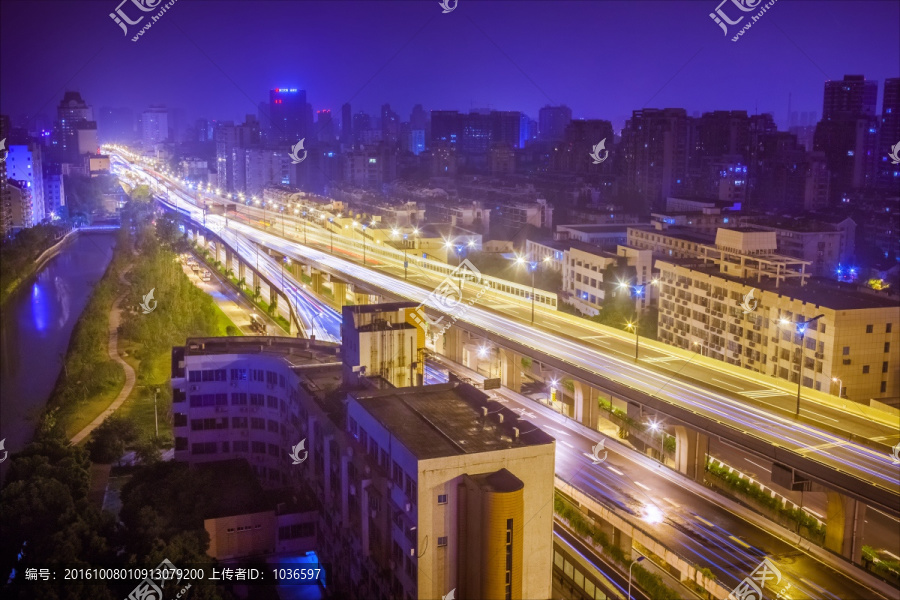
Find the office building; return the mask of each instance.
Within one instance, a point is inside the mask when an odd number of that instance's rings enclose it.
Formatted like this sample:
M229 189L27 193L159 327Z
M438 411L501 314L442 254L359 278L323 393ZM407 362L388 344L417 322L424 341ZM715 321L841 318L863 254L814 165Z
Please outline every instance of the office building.
M316 139L321 142L326 143L330 143L335 141L335 129L331 110L321 110L316 112Z
M343 181L358 187L380 190L385 183L390 183L396 179L396 167L397 163L395 151L383 145L373 146L363 146L343 154Z
M13 223L12 210L12 193L8 186L6 160L9 151L5 149L2 151L4 160L0 160L0 239L5 239L11 233ZM8 139L10 130L10 121L8 115L0 115L0 139Z
M216 187L231 192L244 192L246 185L246 149L259 147L260 141L260 124L253 115L247 115L244 124L236 126L232 121L217 124L216 132L217 176L218 182Z
M141 122L141 138L144 149L153 149L158 144L163 142L170 141L170 135L169 112L165 106L152 106L142 113Z
M545 141L555 141L562 140L565 134L566 128L572 120L572 112L570 108L564 105L560 106L552 106L546 105L539 110L538 127L538 139Z
M7 178L21 182L21 186L27 193L15 222L15 226L22 227L31 227L40 223L49 216L46 209L44 189L42 146L38 141L30 141L24 144L13 144L8 147L6 162Z
M9 201L9 227L6 234L13 234L22 229L32 227L35 223L34 219L32 193L31 188L27 187L27 182L13 179L6 180L6 191Z
M562 264L563 286L562 301L572 306L583 315L592 316L598 315L604 303L611 297L624 294L628 297L635 297L635 307L636 314L646 308L655 298L655 289L651 289L653 260L652 253L648 250L640 250L618 245L612 253L591 244L575 241L563 242L568 248L564 251ZM635 296L630 286L639 286L643 291L640 295Z
M296 144L300 139L311 137L312 113L311 108L307 103L306 91L295 88L276 88L269 91L268 115L271 121L265 125L267 143L283 146Z
M842 80L826 81L824 87L822 120L830 120L849 116L855 118L864 116L869 117L875 117L877 97L877 82L865 79L864 75L845 75Z
M614 139L612 125L609 121L601 120L573 120L567 125L562 139L554 143L552 147L551 160L552 169L560 172L583 174L597 174L608 171L608 166L595 165L591 155L594 146L605 140L605 151L600 152L602 158L612 152Z
M55 164L44 164L44 183L45 203L47 215L50 219L55 219L65 217L67 209L66 204L66 198L64 182L60 166Z

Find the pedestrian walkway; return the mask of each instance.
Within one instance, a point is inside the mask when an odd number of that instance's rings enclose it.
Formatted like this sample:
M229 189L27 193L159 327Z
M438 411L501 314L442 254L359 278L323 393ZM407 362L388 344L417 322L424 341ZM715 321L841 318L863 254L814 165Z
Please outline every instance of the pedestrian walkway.
M111 359L120 364L125 372L125 384L111 404L89 424L71 438L71 443L78 444L88 436L104 421L117 410L131 393L135 385L136 379L136 374L133 368L120 357L118 349L118 329L121 322L121 310L120 303L126 294L121 294L114 303L109 317L108 342L108 353ZM120 281L125 284L129 283L125 278L127 271L120 274Z

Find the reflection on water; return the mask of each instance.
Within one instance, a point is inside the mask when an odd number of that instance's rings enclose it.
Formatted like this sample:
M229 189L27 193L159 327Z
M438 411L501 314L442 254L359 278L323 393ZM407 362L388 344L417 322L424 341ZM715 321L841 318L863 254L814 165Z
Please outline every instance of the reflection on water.
M59 255L50 260L41 271L10 298L0 313L0 439L6 438L5 448L12 453L17 452L31 439L37 419L57 380L75 323L86 305L94 286L102 276L111 258L115 240L115 233L83 233L65 245Z

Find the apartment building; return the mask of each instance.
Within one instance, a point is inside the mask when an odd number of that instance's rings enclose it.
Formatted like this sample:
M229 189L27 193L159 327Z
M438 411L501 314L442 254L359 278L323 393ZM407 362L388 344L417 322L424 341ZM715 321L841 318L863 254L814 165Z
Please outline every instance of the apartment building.
M345 359L339 345L308 340L267 337L234 338L192 338L172 352L173 410L176 442L175 458L199 470L236 459L249 464L260 485L259 496L300 490L310 493L320 508L313 523L308 510L249 501L237 507L218 502L204 524L211 537L210 551L219 558L307 550L313 530L316 554L330 566L329 588L336 597L381 598L438 598L455 589L459 598L550 598L555 440L476 388L460 383L396 388L383 378L358 376L344 382L344 373L358 374L358 350ZM370 335L371 314L357 311L345 323L345 337Z
M750 279L723 273L720 265L704 265L695 259L673 259L656 260L659 277L659 337L661 341L761 373L767 374L796 383L802 376L802 386L837 395L840 390L844 396L861 402L873 398L890 398L900 396L900 332L900 309L894 299L847 289L836 284L817 281L802 286L797 279L777 285L774 278ZM798 334L796 323L809 320L820 315L819 319L807 328L803 337Z
M596 316L600 311L609 294L625 293L635 297L635 311L641 311L655 302L656 294L652 273L652 255L650 251L618 246L615 253L609 252L592 245L577 241L568 243L570 248L564 252L563 283L562 301L575 307L580 313L590 316ZM624 272L635 273L634 277L623 277ZM635 285L641 290L635 294ZM615 279L608 279L611 274ZM610 266L616 270L610 271Z

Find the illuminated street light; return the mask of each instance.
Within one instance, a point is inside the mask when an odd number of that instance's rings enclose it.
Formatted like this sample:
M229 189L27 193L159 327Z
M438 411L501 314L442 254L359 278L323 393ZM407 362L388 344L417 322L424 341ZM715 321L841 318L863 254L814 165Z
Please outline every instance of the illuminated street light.
M842 397L842 381L841 379L837 377L833 377L831 381L839 384L839 397Z

